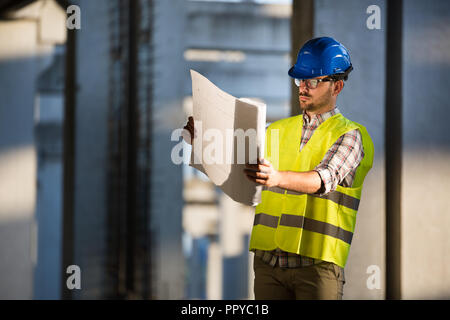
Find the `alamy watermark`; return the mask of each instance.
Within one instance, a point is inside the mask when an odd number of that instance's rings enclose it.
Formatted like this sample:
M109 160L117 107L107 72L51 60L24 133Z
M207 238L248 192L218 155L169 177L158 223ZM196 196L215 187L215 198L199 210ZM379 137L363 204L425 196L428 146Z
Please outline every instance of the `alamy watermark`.
M366 279L366 285L369 290L380 289L381 287L381 270L379 266L377 265L371 265L367 267L366 273L371 275Z
M193 145L193 151L195 156L193 159L194 164L246 164L244 163L256 164L260 151L257 144L257 134L256 130L251 128L244 131L243 129L226 129L224 132L218 129L212 128L203 131L202 125L202 121L196 121L195 126L195 142ZM181 141L173 147L171 153L171 159L173 163L178 165L182 163L189 164L189 159L185 156L188 152L188 146ZM279 129L271 130L271 137L269 154L271 155L272 162L278 163L279 141ZM191 138L190 134L188 130L179 128L174 130L171 135L171 141L179 141L183 135L187 141ZM248 159L245 158L248 153Z
M371 5L366 8L366 13L369 14L366 21L366 27L370 30L375 30L373 29L380 30L381 28L381 8L377 5ZM68 16L66 22L66 27L70 30L77 29L77 30L81 29L81 10L79 6L75 5L70 5L66 10Z
M381 29L381 10L379 6L377 5L371 5L367 7L366 12L366 13L371 15L366 19L366 25L369 30L372 30L377 29L377 30Z
M77 265L69 265L66 270L66 274L70 274L66 281L66 287L70 290L77 289L81 289L81 270L79 266Z
M69 16L67 17L66 24L67 29L71 30L76 29L78 30L81 29L81 10L79 6L75 5L69 5L71 6L67 7L66 11Z

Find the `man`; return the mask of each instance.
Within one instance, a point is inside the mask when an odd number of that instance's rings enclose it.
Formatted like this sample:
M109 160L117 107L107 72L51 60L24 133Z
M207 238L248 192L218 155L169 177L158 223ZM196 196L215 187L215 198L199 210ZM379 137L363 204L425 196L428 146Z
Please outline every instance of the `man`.
M300 50L296 63L288 72L299 88L300 115L276 121L267 128L265 158L257 164L247 164L245 173L250 180L263 186L261 203L255 208L255 219L250 242L250 250L255 252L254 265L255 276L254 287L255 299L343 299L344 270L356 221L356 216L364 179L373 162L373 145L370 137L364 127L343 117L336 105L336 100L353 68L346 48L334 39L327 37L308 40ZM190 118L185 128L193 134L193 119ZM278 143L273 144L272 134L278 135Z

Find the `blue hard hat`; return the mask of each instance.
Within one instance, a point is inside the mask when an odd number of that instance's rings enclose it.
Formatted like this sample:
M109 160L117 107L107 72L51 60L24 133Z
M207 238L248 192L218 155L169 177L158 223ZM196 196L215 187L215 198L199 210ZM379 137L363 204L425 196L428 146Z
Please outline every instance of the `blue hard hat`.
M308 79L328 75L335 75L346 80L348 75L353 68L351 63L350 56L347 50L342 44L330 37L322 37L312 39L306 42L300 50L298 54L297 61L293 67L288 72L289 76L299 79Z

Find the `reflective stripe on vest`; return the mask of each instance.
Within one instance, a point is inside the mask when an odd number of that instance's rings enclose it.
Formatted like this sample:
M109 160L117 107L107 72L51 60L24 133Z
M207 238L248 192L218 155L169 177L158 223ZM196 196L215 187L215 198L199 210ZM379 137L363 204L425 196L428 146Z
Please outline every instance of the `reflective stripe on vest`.
M282 214L279 224L283 226L287 226L292 227L301 228L305 230L311 231L330 236L341 240L349 244L351 244L353 233L345 230L328 223L296 215ZM255 215L254 225L258 225L258 224L273 228L277 228L278 224L278 217L263 213L259 213Z
M325 195L309 194L308 195L324 199L330 200L338 204L357 211L359 206L360 200L351 196L342 193L335 190ZM269 188L264 185L263 190L264 192L265 190L281 194L285 194L283 193L294 195L306 195L306 193L302 193L291 190L281 188L277 187L271 187Z

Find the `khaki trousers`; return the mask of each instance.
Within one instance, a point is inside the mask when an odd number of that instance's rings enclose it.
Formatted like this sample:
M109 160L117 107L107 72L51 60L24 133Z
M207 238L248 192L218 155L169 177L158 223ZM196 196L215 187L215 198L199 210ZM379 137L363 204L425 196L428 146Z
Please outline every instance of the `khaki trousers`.
M343 295L343 286L345 282L344 275L341 269L333 263L327 262L305 267L293 268L281 268L277 265L273 267L262 261L260 257L254 256L254 269L255 275L254 286L255 300L295 300L341 300Z

